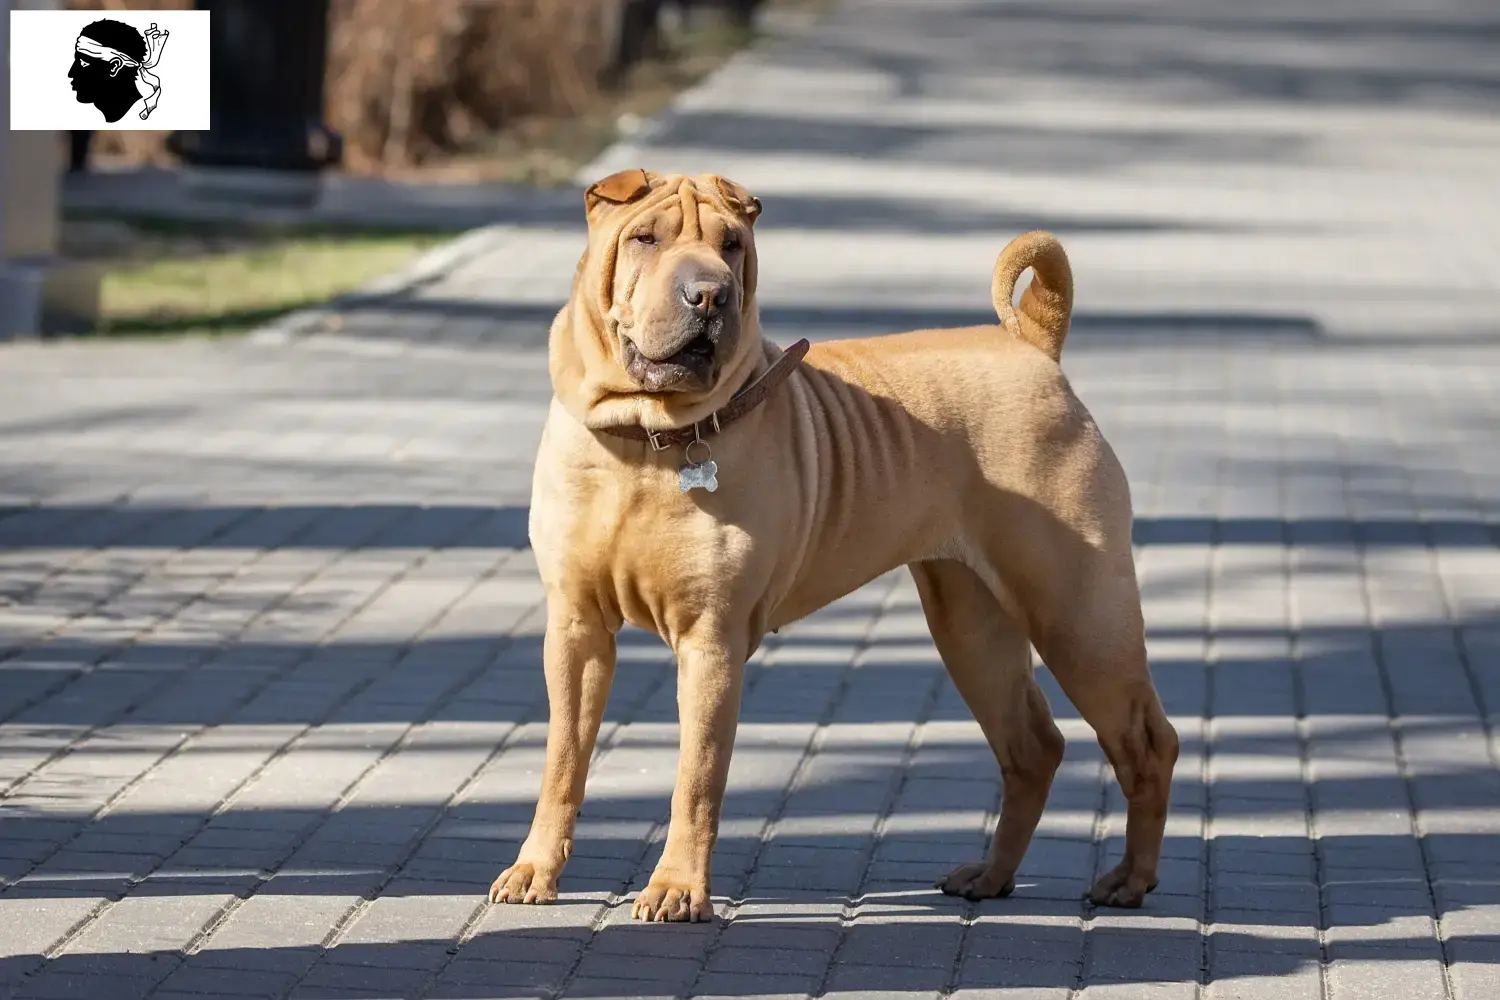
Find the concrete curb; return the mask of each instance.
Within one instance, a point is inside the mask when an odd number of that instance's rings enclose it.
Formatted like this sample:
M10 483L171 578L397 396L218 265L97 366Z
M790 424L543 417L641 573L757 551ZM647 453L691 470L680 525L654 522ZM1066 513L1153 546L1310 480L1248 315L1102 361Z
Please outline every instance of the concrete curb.
M439 280L454 269L489 252L508 227L494 225L476 229L427 251L405 268L382 276L322 304L291 312L249 332L246 336L249 341L260 345L283 344L318 333L330 317L348 309L377 304L412 292L423 286Z

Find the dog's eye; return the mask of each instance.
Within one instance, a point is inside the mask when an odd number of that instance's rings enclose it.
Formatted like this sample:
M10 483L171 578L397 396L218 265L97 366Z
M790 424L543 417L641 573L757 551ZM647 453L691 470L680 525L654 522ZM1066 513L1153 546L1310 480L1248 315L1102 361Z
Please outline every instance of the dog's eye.
M655 245L657 241L655 235L649 232L639 233L632 236L631 240L642 245L651 246Z
M740 238L735 235L729 235L725 237L722 248L724 252L731 252L738 251L742 246Z

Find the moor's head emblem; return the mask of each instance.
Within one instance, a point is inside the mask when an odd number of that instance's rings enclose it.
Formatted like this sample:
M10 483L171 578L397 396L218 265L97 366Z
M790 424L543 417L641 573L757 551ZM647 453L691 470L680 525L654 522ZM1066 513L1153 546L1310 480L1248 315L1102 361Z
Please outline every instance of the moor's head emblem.
M161 92L161 80L152 71L159 61L169 33L152 24L144 34L128 24L113 19L103 19L87 25L77 38L69 77L78 102L96 105L108 123L118 122L138 101L143 101L138 117L147 119L157 105Z

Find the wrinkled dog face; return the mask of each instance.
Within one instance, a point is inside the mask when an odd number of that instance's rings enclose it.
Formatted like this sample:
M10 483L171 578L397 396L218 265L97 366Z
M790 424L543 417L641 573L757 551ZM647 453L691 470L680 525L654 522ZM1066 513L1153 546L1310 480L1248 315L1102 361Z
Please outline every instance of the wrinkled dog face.
M615 174L590 187L587 198L592 247L600 254L601 280L619 359L630 379L646 393L699 392L712 388L720 371L741 345L745 306L754 292L755 265L752 227L761 205L740 186L718 177L662 177L639 170Z

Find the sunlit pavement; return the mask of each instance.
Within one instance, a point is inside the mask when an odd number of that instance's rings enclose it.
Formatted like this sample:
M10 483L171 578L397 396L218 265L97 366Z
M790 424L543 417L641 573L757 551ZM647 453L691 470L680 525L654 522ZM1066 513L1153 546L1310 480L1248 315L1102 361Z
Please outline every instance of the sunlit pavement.
M866 0L732 63L665 119L594 166L723 171L760 195L761 308L769 337L791 340L985 321L993 255L1019 230L1044 225L1064 237L1079 279L1078 313L1063 364L1131 473L1154 674L1183 739L1160 887L1140 912L1093 911L1077 897L1121 849L1122 805L1087 729L1048 681L1069 754L1012 899L973 904L943 898L930 881L981 852L1000 792L994 761L935 658L909 579L895 574L774 638L751 667L715 874L716 924L632 926L628 903L660 852L675 758L674 669L657 639L629 632L560 904L489 907L482 894L523 838L538 785L544 730L538 580L524 540L530 468L546 403L545 331L581 252L581 208L494 222L385 291L242 341L25 344L0 350L0 995L14 998L860 996L1118 1000L1364 998L1491 1000L1500 994L1500 780L1493 724L1500 691L1500 256L1500 13L1475 3Z

